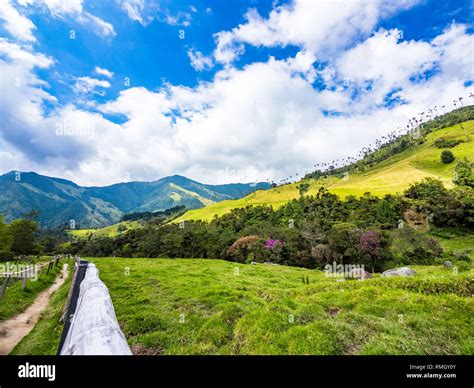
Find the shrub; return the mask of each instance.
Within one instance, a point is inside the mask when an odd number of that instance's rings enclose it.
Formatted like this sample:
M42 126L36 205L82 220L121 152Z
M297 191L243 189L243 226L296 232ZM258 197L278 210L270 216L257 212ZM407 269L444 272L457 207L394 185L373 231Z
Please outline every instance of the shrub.
M466 262L470 262L471 261L470 252L471 254L471 249L465 249L461 251L456 251L452 253L452 256L457 260Z
M413 199L419 199L426 200L431 203L434 202L438 202L440 198L445 197L448 192L441 181L433 178L426 178L421 181L413 184L404 192L405 197Z
M390 250L394 260L394 263L405 265L412 264L433 264L436 258L441 257L443 251L440 245L436 239L422 235L422 234L409 228L403 228L392 231L392 244Z
M331 261L331 257L329 248L327 244L316 244L311 250L311 255L316 259L319 264L323 264L330 263Z
M309 183L304 182L297 186L297 187L299 191L300 196L302 196L308 191L310 187Z
M263 245L263 240L258 236L252 235L254 236L246 236L242 237L237 240L228 248L227 252L227 256L231 259L237 262L244 263L246 262L253 249L256 245ZM254 254L251 256L254 257Z
M382 256L382 249L381 238L380 234L376 231L368 230L370 231L363 232L360 236L360 244L359 248L361 252L363 258L366 264L372 269L372 272L379 267L379 262Z
M442 163L447 164L448 164L454 161L455 159L454 155L451 151L447 150L443 150L441 154L441 159Z
M359 247L362 230L358 229L354 224L344 222L340 222L334 224L328 235L328 246L332 261L340 263L354 263L361 262L361 253Z
M443 137L442 137L435 140L434 145L438 148L452 148L463 142L462 140L458 139L453 139L449 140Z
M7 261L12 259L13 255L11 251L7 250L0 250L0 262L3 261Z
M474 187L474 175L472 171L472 164L474 163L469 162L465 157L464 160L458 161L458 162L455 168L455 176L453 181L456 185L463 186Z

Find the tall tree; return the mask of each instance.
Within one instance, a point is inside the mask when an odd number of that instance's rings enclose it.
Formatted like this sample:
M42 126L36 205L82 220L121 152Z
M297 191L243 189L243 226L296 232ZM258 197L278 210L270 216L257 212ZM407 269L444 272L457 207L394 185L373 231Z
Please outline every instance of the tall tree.
M12 241L12 237L9 228L8 224L4 223L3 215L0 214L0 256L7 255L8 255L9 252L11 247Z
M10 227L10 231L13 239L11 249L14 254L19 255L26 255L35 253L35 244L37 237L37 225L34 221L28 220L16 220L11 223Z

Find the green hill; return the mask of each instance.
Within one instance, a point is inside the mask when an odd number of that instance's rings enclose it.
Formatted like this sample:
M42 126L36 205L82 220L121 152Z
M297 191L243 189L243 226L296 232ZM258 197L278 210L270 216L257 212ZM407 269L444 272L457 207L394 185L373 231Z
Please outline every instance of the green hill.
M402 193L409 185L426 177L439 178L448 188L453 186L452 180L456 163L443 164L440 159L441 149L434 144L436 140L442 138L449 140L462 140L462 142L450 149L457 159L467 158L472 161L474 157L474 119L466 122L436 130L426 135L424 143L414 146L379 163L364 172L349 174L347 178L332 176L324 178L303 180L311 186L305 195L314 195L321 186L327 187L329 191L342 197L350 195L359 196L366 192L379 196L389 194ZM291 200L299 197L299 191L297 187L302 181L295 183L281 186L264 191L257 191L240 199L223 201L203 208L188 211L178 220L211 220L215 215L220 216L227 213L236 208L240 208L250 205L270 205L277 208Z
M63 227L69 228L70 220L74 220L76 228L98 228L107 226L118 222L124 214L139 212L153 212L168 209L177 206L184 206L189 209L197 208L213 204L223 200L239 198L257 189L265 189L271 186L267 183L261 183L213 185L203 184L178 175L168 177L152 182L133 182L121 183L103 187L81 187L73 182L62 179L44 176L31 172L12 172L0 176L0 212L7 222L23 217L27 213L35 210L39 212L37 219L42 227L50 228Z

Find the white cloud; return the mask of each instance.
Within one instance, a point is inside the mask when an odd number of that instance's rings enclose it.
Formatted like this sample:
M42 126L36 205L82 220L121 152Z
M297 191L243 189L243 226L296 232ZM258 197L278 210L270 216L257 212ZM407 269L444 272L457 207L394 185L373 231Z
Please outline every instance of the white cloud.
M12 43L4 38L0 38L0 52L6 55L12 62L20 63L24 66L29 70L34 67L45 68L49 67L50 65L54 63L53 59L44 55L40 53L35 52L30 49L22 47L21 45L16 43Z
M116 34L113 25L94 15L84 10L83 5L83 0L19 0L18 3L23 6L36 6L46 10L54 17L64 19L68 17L75 19L76 21L85 26L92 28L96 34L106 37L109 36L115 36Z
M402 33L398 30L394 29L389 31L379 31L365 41L344 53L334 64L340 79L344 79L346 83L355 84L361 88L366 81L370 82L370 93L365 93L366 105L382 103L385 96L392 90L407 87L410 83L410 77L432 70L440 56L435 47L428 42L420 41L404 41L400 39Z
M398 81L405 81L409 76L422 70L428 65L430 67L433 62L437 57L432 47L428 42L420 41L400 41L400 31L395 29L388 31L382 31L378 32L368 39L345 53L337 62L336 66L343 75L354 81L375 80L383 79L391 85L395 85Z
M0 40L1 99L0 114L4 119L0 137L0 162L15 169L31 170L72 179L82 184L109 184L124 180L127 175L136 180L148 180L178 173L203 182L216 183L285 177L311 169L314 164L352 155L385 132L403 124L417 113L436 105L450 107L453 98L468 95L472 87L464 87L464 82L473 78L473 37L463 25L453 24L431 41L409 41L402 39L397 29L373 32L374 20L395 11L393 6L372 2L361 12L371 27L359 26L360 17L355 10L369 3L350 2L344 17L335 16L323 6L316 20L337 33L346 34L344 38L328 37L315 26L312 35L302 30L309 16L296 7L309 7L298 1L294 7L280 7L265 21L254 13L245 25L217 35L215 59L227 65L209 82L202 82L193 88L168 84L157 90L135 87L124 90L113 100L95 107L94 113L69 105L61 106L47 90L47 85L35 75L35 68L47 68L53 65L53 59L4 39ZM295 56L278 60L271 57L265 62L247 64L242 69L232 68L231 61L242 52L244 43L258 45L297 44L302 48ZM75 83L78 95L108 88L110 81L80 76ZM320 49L327 46L339 55L327 55L327 67L316 70L314 65L322 56ZM384 99L393 89L406 104L385 107ZM208 66L196 52L192 51L195 66ZM55 132L58 127L64 129L72 127L72 136L62 136ZM108 77L107 70L96 67L95 73ZM120 115L120 125L105 118ZM429 78L420 77L427 69L435 73ZM20 88L14 85L17 77L23 80ZM342 20L354 22L348 26L340 26ZM93 139L90 130L81 136L81 129L93 129ZM256 28L261 29L262 36L253 35ZM317 79L322 85L320 89L313 86ZM53 106L46 113L45 102ZM366 82L371 82L371 88L364 90ZM356 37L360 40L356 45L352 40ZM306 35L298 37L297 30Z
M69 14L79 14L83 12L83 0L20 0L19 3L23 5L28 5L37 4L45 6L54 17L63 17Z
M109 82L105 80L101 80L85 76L83 77L76 77L75 80L74 89L76 93L88 93L96 91L96 89L101 88L108 88L111 86Z
M114 73L104 68L99 68L101 67L96 66L94 70L94 72L98 74L106 77L110 79L111 78L113 78L114 74Z
M145 8L145 0L117 0L123 10L125 11L130 19L134 21L137 21L143 25L147 24L142 15Z
M185 27L189 26L192 20L192 16L190 12L181 11L172 14L167 8L164 8L162 3L156 1L136 0L117 0L117 2L130 19L138 22L145 27L149 25L154 20L172 25L177 25ZM196 8L190 5L189 9L194 13L196 12Z
M33 34L33 30L37 27L26 17L17 10L12 4L10 0L5 0L0 8L0 18L3 22L3 27L11 34L16 38L22 41L31 42L37 41Z
M431 42L436 49L439 56L439 63L447 74L451 76L454 82L456 77L458 80L467 79L472 79L474 76L474 39L472 34L468 34L466 25L453 24Z
M224 64L228 64L232 62L245 52L245 46L240 42L235 40L233 32L226 31L222 31L214 35L216 42L216 48L214 51L214 57L216 61Z
M399 40L397 31L377 33L345 54L335 66L335 74L365 73L360 71L360 66L368 66L360 58L367 56L367 61L373 60L373 68L369 66L365 77L355 78L352 82L364 82L366 77L380 79L381 83L364 99L352 101L350 89L316 90L310 85L315 76L313 67L314 55L307 52L300 52L293 58L250 64L239 70L230 67L218 73L212 82L202 83L195 89L170 85L160 91L152 92L143 88L133 88L122 93L118 100L103 107L107 113L125 114L128 120L121 128L127 129L125 136L128 152L123 148L120 153L127 171L146 170L141 176L148 179L178 172L203 181L220 182L238 179L247 180L273 178L277 179L310 169L315 162L330 162L337 158L356 154L359 149L388 131L406 123L407 119L436 104L449 106L453 98L469 93L461 83L450 83L451 73L442 63L452 63L445 55L452 51L453 40L442 48L440 44ZM374 104L374 98L396 85L402 86L401 95L409 104L392 107ZM441 67L437 75L423 82L411 82L410 76L424 70L426 64L435 62ZM390 50L387 61L397 60L393 68L382 60L385 49ZM341 111L343 116L324 116L325 111ZM123 157L140 154L137 162ZM458 37L462 39L470 37L464 33L458 31ZM438 37L437 42L445 41L443 37L449 31ZM473 62L464 64L468 70ZM426 57L415 55L418 51ZM179 116L172 116L177 109ZM146 137L147 145L142 144Z
M395 4L387 1L358 1L296 0L289 4L277 6L271 11L269 17L265 19L254 9L250 9L246 14L246 22L229 31L221 32L215 35L217 46L215 53L216 60L223 63L228 63L234 60L244 52L243 43L259 46L280 46L295 45L307 51L315 53L318 57L324 59L351 44L357 38L365 36L371 32L380 18L385 17L401 9L405 9L420 1L414 0L399 1Z
M195 51L191 49L187 51L188 56L190 59L192 67L197 71L201 71L212 68L213 66L213 61L212 57L206 56L205 56L199 51Z
M40 68L46 69L54 64L53 60L41 54L32 52L18 45L1 40L0 52L6 56L0 60L0 88L2 92L0 96L0 113L1 119L0 135L2 143L6 144L3 155L10 154L16 155L15 161L20 169L48 169L50 162L53 167L57 161L59 166L77 168L77 161L89 153L87 145L70 137L59 140L55 135L55 124L64 120L62 113L66 110L59 108L56 98L47 92L48 85L35 75L35 69ZM56 109L48 116L43 109L46 103Z
M83 13L77 16L77 20L82 24L86 26L91 26L94 30L95 33L103 37L112 36L112 37L116 35L113 25L103 20L102 19L87 12L83 12Z
M453 25L447 29L430 42L422 41L403 41L399 30L379 31L365 41L344 53L335 63L335 71L329 79L345 79L351 86L362 87L367 80L371 82L370 90L362 93L359 100L352 104L352 109L369 109L376 104L382 104L385 96L392 91L398 90L397 95L404 100L410 102L418 100L420 96L412 94L412 90L419 94L421 90L443 90L442 82L447 85L456 81L463 82L473 78L474 60L474 35L466 33L466 27L462 25ZM427 72L434 72L428 81L423 82L423 75Z
M177 25L185 27L187 27L191 24L192 18L191 14L187 12L178 12L178 13L174 15L168 14L170 13L165 13L163 20L168 24L171 25Z

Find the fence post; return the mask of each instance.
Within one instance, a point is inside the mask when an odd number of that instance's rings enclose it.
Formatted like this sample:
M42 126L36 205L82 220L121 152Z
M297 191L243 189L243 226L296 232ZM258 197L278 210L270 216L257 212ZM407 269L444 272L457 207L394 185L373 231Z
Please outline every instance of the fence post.
M23 275L22 278L22 289L23 291L26 287L27 277L26 273L21 274Z
M48 268L46 274L47 276L52 266L52 261L48 263Z
M7 275L4 280L0 293L0 300L5 295L8 282L9 282L9 279L8 275Z
M71 302L71 298L73 293L74 285L75 285L78 271L79 264L74 258L73 262L74 268L73 267L72 279L71 284L69 289L66 303L64 306L62 314L60 320L61 322L65 322L67 313Z

